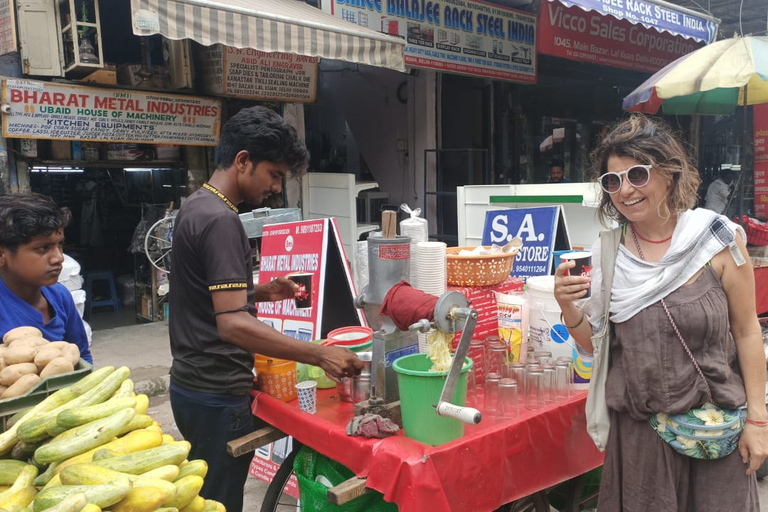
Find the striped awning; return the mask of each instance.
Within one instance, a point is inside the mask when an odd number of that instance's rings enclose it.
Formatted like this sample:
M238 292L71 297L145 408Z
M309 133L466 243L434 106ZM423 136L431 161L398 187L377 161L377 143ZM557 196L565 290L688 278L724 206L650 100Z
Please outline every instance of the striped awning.
M404 41L336 18L299 0L131 0L133 34L141 36L159 34L174 40L191 39L205 46L219 44L239 48L251 48L266 52L282 52L358 63L404 71Z

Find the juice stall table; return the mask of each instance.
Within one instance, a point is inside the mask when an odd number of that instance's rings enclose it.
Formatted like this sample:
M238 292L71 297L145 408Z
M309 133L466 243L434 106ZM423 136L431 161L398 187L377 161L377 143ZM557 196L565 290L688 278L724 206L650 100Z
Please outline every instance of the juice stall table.
M553 404L534 412L522 409L517 418L497 418L486 415L478 426L466 426L464 436L451 442L434 447L406 438L401 431L398 435L379 440L347 436L346 425L354 415L353 404L339 401L335 390L319 390L316 416L300 411L297 400L285 403L258 391L254 392L253 411L254 415L313 449L351 469L359 477L367 477L366 486L382 493L387 501L396 503L402 512L414 512L428 510L459 511L492 511L503 505L581 475L601 465L604 458L587 434L584 408L587 392L579 392L570 400Z
M768 267L760 267L754 268L756 300L756 310L758 315L762 315L768 312Z

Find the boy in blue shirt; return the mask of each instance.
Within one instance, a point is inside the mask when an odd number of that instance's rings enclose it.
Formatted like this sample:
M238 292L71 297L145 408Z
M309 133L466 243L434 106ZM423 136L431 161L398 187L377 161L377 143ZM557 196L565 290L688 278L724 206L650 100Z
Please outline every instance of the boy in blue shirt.
M82 358L92 363L86 332L70 292L58 280L64 259L62 247L64 239L64 229L71 219L71 212L65 208L58 208L51 198L37 194L0 194L0 337L13 328L24 326L37 327L48 341L67 341L78 346Z

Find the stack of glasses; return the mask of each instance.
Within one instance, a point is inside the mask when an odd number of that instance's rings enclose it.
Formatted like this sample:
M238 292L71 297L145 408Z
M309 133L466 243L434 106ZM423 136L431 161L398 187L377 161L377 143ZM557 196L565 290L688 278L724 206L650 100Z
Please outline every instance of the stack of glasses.
M531 356L526 363L508 362L500 358L501 347L490 346L486 353L482 370L485 377L482 383L477 377L479 370L470 373L468 405L477 406L477 393L482 392L484 396L483 413L487 416L507 418L517 416L521 406L528 410L535 411L554 403L569 399L573 392L573 360L569 357L561 357L553 361L551 353L541 353L538 357Z

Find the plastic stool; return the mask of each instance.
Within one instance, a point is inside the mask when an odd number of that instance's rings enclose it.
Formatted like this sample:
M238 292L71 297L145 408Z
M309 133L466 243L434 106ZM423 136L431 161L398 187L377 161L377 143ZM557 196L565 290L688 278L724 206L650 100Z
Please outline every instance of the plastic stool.
M115 312L121 313L121 305L117 295L113 272L108 270L101 271L91 271L86 273L85 291L86 291L87 308L89 319L91 315L93 308L103 306L111 306ZM92 287L93 283L98 281L107 281L109 292L109 298L94 301L92 297Z

